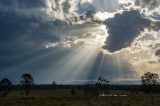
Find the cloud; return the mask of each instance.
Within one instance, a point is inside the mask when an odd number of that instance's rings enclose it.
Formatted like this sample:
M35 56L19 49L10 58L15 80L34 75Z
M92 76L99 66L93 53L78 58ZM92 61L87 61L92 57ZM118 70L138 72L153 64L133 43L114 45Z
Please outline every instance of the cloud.
M103 12L101 13L106 12L113 12L117 11L117 10L120 6L118 0L102 0L98 1L96 0L92 0L91 4L95 7L98 12Z
M142 8L149 8L147 9L151 10L155 9L160 6L160 1L158 0L135 0L135 4L136 6L140 6Z
M36 1L30 0L25 1L17 0L11 1L13 0L1 0L0 4L2 5L11 6L16 6L17 5L21 7L22 8L34 8L46 6L45 3L45 1L43 0Z
M140 61L132 61L132 64L134 68L140 75L140 76L147 72L151 72L160 74L159 69L160 69L160 65L159 62L150 63L150 62L142 60L138 60Z
M24 0L26 1L18 0L13 0L15 1L9 0L1 0L0 3L1 8L0 6L1 11L12 9L13 10L17 10L21 11L22 10L25 10L30 9L28 10L40 9L41 11L41 8L46 8L47 6L45 1L43 0L36 1L30 0ZM18 9L22 9L20 10Z
M106 46L103 48L106 48L108 51L113 52L118 51L122 49L130 46L133 41L146 27L150 26L150 20L143 18L138 10L131 10L129 11L125 11L122 13L118 13L112 18L107 19L105 23L108 31L109 36L108 37L106 41Z
M63 0L37 0L39 1L31 0L24 0L26 1L20 0L13 0L15 1L9 0L3 0L1 1L0 2L0 11L8 11L12 10L16 11L17 14L24 14L30 16L34 15L32 16L43 17L44 19L57 20L55 19L65 20L65 18L70 18L75 14L75 5L74 0L69 0L71 1L66 0L62 1Z
M160 21L156 21L151 23L151 28L149 28L155 31L159 31L160 29Z
M13 10L14 11L10 10L11 11L0 11L0 33L0 54L7 55L5 54L12 53L13 51L13 55L15 52L18 56L19 53L29 51L35 49L35 48L38 49L42 48L45 43L50 42L55 42L59 40L60 39L53 31L63 25L64 25L64 22L62 21L57 20L55 21L47 21L41 18L42 17L37 18L36 16L28 16L20 14L17 14L17 12Z
M156 56L160 57L160 49L157 49L155 53L155 57Z
M62 3L63 7L63 11L66 13L70 13L70 9L71 9L73 2L71 5L70 1L67 0Z
M13 0L1 0L0 3L0 29L1 27L0 34L1 34L0 39L0 55L17 55L29 52L36 49L42 49L47 46L45 45L48 44L53 44L60 41L63 36L68 35L75 36L75 32L78 37L81 33L82 35L87 31L91 29L86 30L87 28L83 25L76 26L72 25L72 26L67 25L67 21L69 20L67 16L65 18L65 13L69 16L73 16L73 14L70 14L72 9L74 8L74 0L69 1L65 1L53 0L54 1L47 0L43 0L37 1L29 0L25 1L17 0L11 1ZM48 15L53 18L52 20L48 19ZM77 27L82 29L81 31L77 31ZM94 27L91 24L90 27ZM83 31L83 26L85 27ZM72 30L72 33L69 31ZM53 14L48 14L51 13Z
M17 14L31 16L40 17L44 17L42 18L47 19L49 16L51 10L48 5L47 2L48 1L41 0L37 1L29 0L21 1L23 0L13 0L15 1L9 0L1 0L0 3L0 11L6 12L13 11ZM53 17L54 19L54 16Z

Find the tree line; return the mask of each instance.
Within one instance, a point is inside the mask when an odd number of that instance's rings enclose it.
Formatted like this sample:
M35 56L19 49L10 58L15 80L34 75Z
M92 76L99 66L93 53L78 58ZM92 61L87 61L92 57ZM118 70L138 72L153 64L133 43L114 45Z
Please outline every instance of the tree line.
M148 72L144 74L141 78L141 83L142 83L141 87L144 92L145 93L160 92L160 88L159 75L154 73ZM88 95L92 94L93 95L108 94L109 92L110 87L109 80L106 79L102 77L98 77L97 81L94 85L94 86L85 85L87 86L84 89L84 93L88 94ZM34 84L34 80L32 75L30 74L23 74L21 77L20 85L22 86L25 91L25 96L29 96L33 85ZM9 79L5 78L0 81L0 97L1 97L5 98L10 92L12 88L12 83ZM71 94L74 96L76 93L75 89L71 89ZM56 81L53 81L52 84L52 86L57 86Z

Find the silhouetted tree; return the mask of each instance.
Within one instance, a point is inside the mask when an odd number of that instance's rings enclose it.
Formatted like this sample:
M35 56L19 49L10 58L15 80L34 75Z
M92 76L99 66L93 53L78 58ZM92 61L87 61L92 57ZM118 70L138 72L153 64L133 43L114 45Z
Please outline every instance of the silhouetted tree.
M52 88L56 88L57 83L55 82L57 81L53 81L51 85Z
M95 85L95 86L97 90L97 92L102 93L106 93L104 94L108 93L109 89L109 81L107 79L100 77L99 76L98 81Z
M141 81L143 85L158 85L159 84L158 80L159 82L159 78L158 74L153 73L149 72L145 73L141 78Z
M70 92L72 96L75 96L76 94L76 90L75 89L71 89L71 92Z
M26 96L28 96L30 94L31 88L34 83L34 82L33 78L31 74L24 74L20 77L22 78L21 83L24 87L25 89Z
M52 86L56 86L57 85L56 81L53 81L52 84Z
M0 83L1 93L1 97L6 97L9 93L11 89L12 83L11 81L6 78L5 78L3 79L2 79Z
M149 72L146 73L141 77L142 87L145 93L149 93L155 91L156 91L159 86L159 78L158 74L153 73Z

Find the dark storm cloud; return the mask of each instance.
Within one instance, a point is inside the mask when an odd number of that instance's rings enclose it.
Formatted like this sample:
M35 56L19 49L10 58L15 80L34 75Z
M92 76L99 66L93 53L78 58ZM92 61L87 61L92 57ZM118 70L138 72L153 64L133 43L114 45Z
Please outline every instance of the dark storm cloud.
M53 33L54 30L62 25L64 25L64 22L58 20L54 21L48 21L41 17L37 17L35 13L35 15L28 16L24 14L20 14L16 12L13 8L12 10L11 8L6 11L5 9L9 7L8 6L12 7L16 1L18 2L21 4L21 6L24 7L30 8L36 6L38 7L43 5L44 4L40 2L42 1L37 2L29 0L25 0L22 4L22 1L20 0L15 0L15 1L9 0L1 0L0 3L0 5L2 5L6 7L0 11L0 55L15 55L22 54L29 51L42 48L43 45L48 42L54 42L60 39ZM24 6L22 6L22 5L26 5Z
M143 8L147 8L151 10L154 9L158 7L160 3L159 0L135 0L135 5L139 6Z
M47 6L45 4L45 0L18 0L19 5L23 8L32 8L43 7Z
M117 14L112 18L107 19L105 23L108 30L109 37L107 38L106 42L106 46L104 48L108 49L110 52L114 52L122 49L127 47L131 45L132 41L138 36L143 29L150 26L150 20L146 19L144 19L141 15L138 10L132 10L128 11L124 11L124 12L120 14L120 13Z

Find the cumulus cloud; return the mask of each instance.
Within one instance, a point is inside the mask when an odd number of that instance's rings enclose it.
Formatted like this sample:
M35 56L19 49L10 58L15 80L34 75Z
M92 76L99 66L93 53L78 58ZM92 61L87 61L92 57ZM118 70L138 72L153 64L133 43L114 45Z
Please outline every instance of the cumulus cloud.
M0 45L1 50L0 54L5 51L9 53L11 53L11 51L13 51L20 54L21 50L26 50L35 49L42 48L44 43L50 42L54 42L59 40L59 38L53 34L54 27L56 27L53 25L56 25L56 22L42 22L42 20L38 19L37 19L34 17L29 17L29 18L17 15L14 14L14 12L10 13L4 13L0 12L1 13L0 24L1 22L0 29L1 29L0 34L1 32L0 41ZM58 24L60 24L59 22ZM5 52L4 54L6 54ZM58 28L58 25L57 26Z
M1 1L0 2L0 11L8 11L12 10L16 11L17 14L21 14L31 16L43 17L44 19L53 20L59 19L61 20L65 20L66 18L70 18L77 13L75 11L76 7L76 4L74 0L69 0L71 1L65 0L41 0L37 1L29 0L21 1L23 0L13 0L15 1L9 0L3 0Z
M23 54L23 53L37 49L43 49L46 45L47 44L53 43L53 44L60 41L62 36L65 35L73 35L75 26L69 28L66 26L67 22L68 21L64 19L65 15L66 14L73 15L69 13L71 12L70 11L73 7L71 9L71 5L74 0L70 1L48 0L42 0L38 1L28 0L23 1L21 0L13 0L15 1L9 0L1 0L0 3L0 35L0 54L3 55L16 55ZM49 17L53 17L53 19L49 20L47 15L51 15ZM47 14L48 11L52 13L53 14ZM68 32L72 29L73 33ZM81 29L81 33L83 36L83 32ZM77 35L79 35L79 32L77 32Z
M147 9L151 10L155 9L160 6L160 1L158 0L135 0L135 5L138 6L142 7L143 8L149 8Z
M140 33L142 31L147 27L150 26L150 21L147 19L143 18L138 10L132 10L128 11L124 11L123 13L118 13L112 18L107 19L105 23L108 31L109 36L108 37L106 41L106 46L103 48L105 48L111 52L113 52L118 51L131 45L132 42Z
M60 27L62 27L65 23L65 22L58 20L49 21L38 15L37 17L37 13L28 16L27 14L18 12L16 9L16 3L18 4L18 8L29 8L29 9L33 8L37 8L44 7L45 4L43 0L39 1L40 2L33 1L33 2L30 0L22 2L21 0L11 1L13 0L2 0L1 2L0 0L0 5L4 5L2 6L5 7L0 10L0 34L0 54L3 55L12 54L12 53L17 55L31 50L43 48L44 44L50 42L56 42L60 40L60 37L56 35L57 34L52 32Z
M91 30L91 28L93 33L93 27L98 27L96 26L88 25L88 26L84 24L78 26L78 25L67 26L67 24L66 20L61 18L59 15L60 15L64 16L63 12L64 13L71 15L70 13L71 11L74 7L75 6L71 5L74 0L69 1L47 0L34 1L30 0L26 1L16 0L15 1L9 0L4 0L0 1L0 29L1 27L0 34L1 32L0 41L0 54L3 55L16 55L23 54L23 53L37 49L43 49L48 44L54 46L51 44L58 44L55 42L60 42L61 38L66 38L62 36L68 35L73 36L80 36L84 34L86 32ZM49 9L56 14L49 14L55 18L52 20L48 20L48 16L47 18L45 14L48 14L46 10L50 10ZM80 28L81 30L79 31L76 29Z
M71 7L71 3L69 1L65 1L62 3L63 7L63 11L67 13L69 13Z

